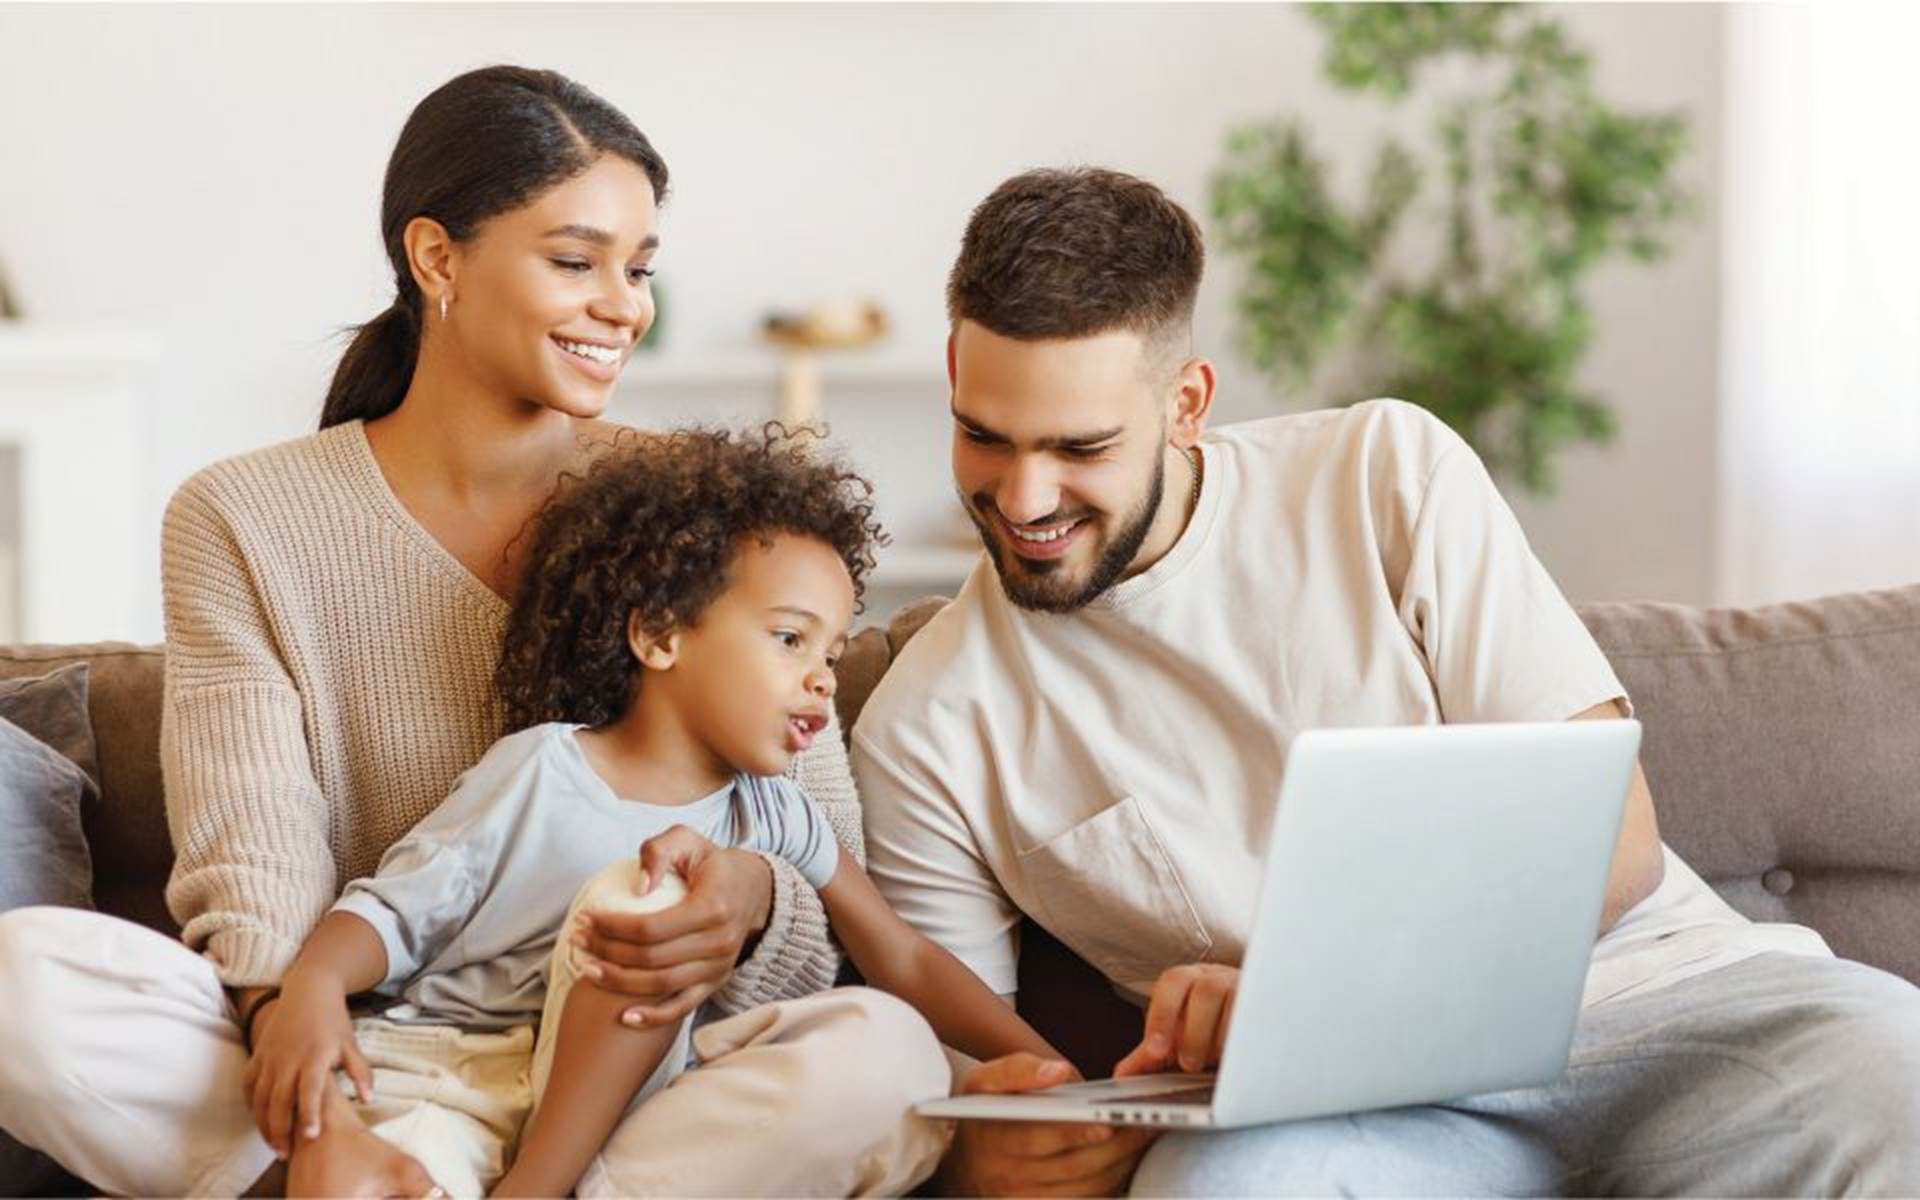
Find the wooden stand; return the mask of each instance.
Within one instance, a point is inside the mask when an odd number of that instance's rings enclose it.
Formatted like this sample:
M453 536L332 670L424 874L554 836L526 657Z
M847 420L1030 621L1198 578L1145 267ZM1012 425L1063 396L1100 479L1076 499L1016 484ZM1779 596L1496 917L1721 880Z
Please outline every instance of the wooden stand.
M775 417L792 432L808 427L824 434L822 415L822 388L818 356L811 350L789 347L786 351L780 378Z

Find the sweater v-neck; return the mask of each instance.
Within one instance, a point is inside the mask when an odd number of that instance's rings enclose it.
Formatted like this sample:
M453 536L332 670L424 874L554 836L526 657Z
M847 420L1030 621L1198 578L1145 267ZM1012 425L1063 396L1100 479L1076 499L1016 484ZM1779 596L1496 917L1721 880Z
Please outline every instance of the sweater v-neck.
M349 442L362 489L429 558L438 562L443 572L456 579L462 587L475 593L503 619L512 605L476 574L437 538L402 502L389 483L366 435L363 420L356 419L343 425L343 439Z

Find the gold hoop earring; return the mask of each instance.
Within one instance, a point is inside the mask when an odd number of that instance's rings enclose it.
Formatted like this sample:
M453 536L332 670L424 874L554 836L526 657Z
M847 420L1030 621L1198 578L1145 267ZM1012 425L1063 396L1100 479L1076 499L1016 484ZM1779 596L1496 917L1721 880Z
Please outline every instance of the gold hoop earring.
M444 323L448 318L450 299L450 292L442 292L439 298L439 316Z

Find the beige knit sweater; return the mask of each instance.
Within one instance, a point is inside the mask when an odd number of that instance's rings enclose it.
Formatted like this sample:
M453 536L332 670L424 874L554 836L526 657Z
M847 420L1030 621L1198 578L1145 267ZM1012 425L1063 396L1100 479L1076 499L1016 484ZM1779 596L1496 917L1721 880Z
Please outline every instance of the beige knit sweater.
M372 873L385 849L447 795L454 781L501 734L503 714L491 683L509 607L413 519L388 487L358 421L209 466L182 485L167 508L162 537L167 651L161 749L168 819L177 857L166 898L189 946L204 951L229 986L278 981L310 931L348 881ZM731 1012L832 986L839 963L817 894L791 865L771 857L775 874L773 916L755 951L714 1000ZM842 843L863 859L859 809L837 726L796 762L794 774L827 813Z

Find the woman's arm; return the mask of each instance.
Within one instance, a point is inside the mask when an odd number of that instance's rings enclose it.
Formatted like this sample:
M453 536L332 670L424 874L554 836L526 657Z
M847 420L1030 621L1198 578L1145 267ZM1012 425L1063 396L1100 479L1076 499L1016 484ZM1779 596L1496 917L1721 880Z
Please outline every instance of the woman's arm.
M835 986L843 958L830 933L827 915L818 891L786 860L765 852L757 856L772 872L771 904L764 927L755 931L749 954L736 965L731 976L710 1001L727 1013L744 1012L765 1003L809 995ZM789 775L825 814L838 842L859 863L865 860L861 813L837 716L833 715L810 749L795 758Z
M276 983L334 897L336 882L324 799L313 775L304 730L302 700L280 658L256 588L248 550L224 514L216 477L205 472L182 486L169 505L163 526L162 565L167 648L160 748L168 822L176 857L166 896L186 944L207 954L225 985L242 988Z
M1023 1051L1048 1059L1064 1058L955 957L907 925L885 902L857 862L843 849L837 871L821 894L836 934L868 984L908 1001L925 1016L942 1042L983 1061Z

